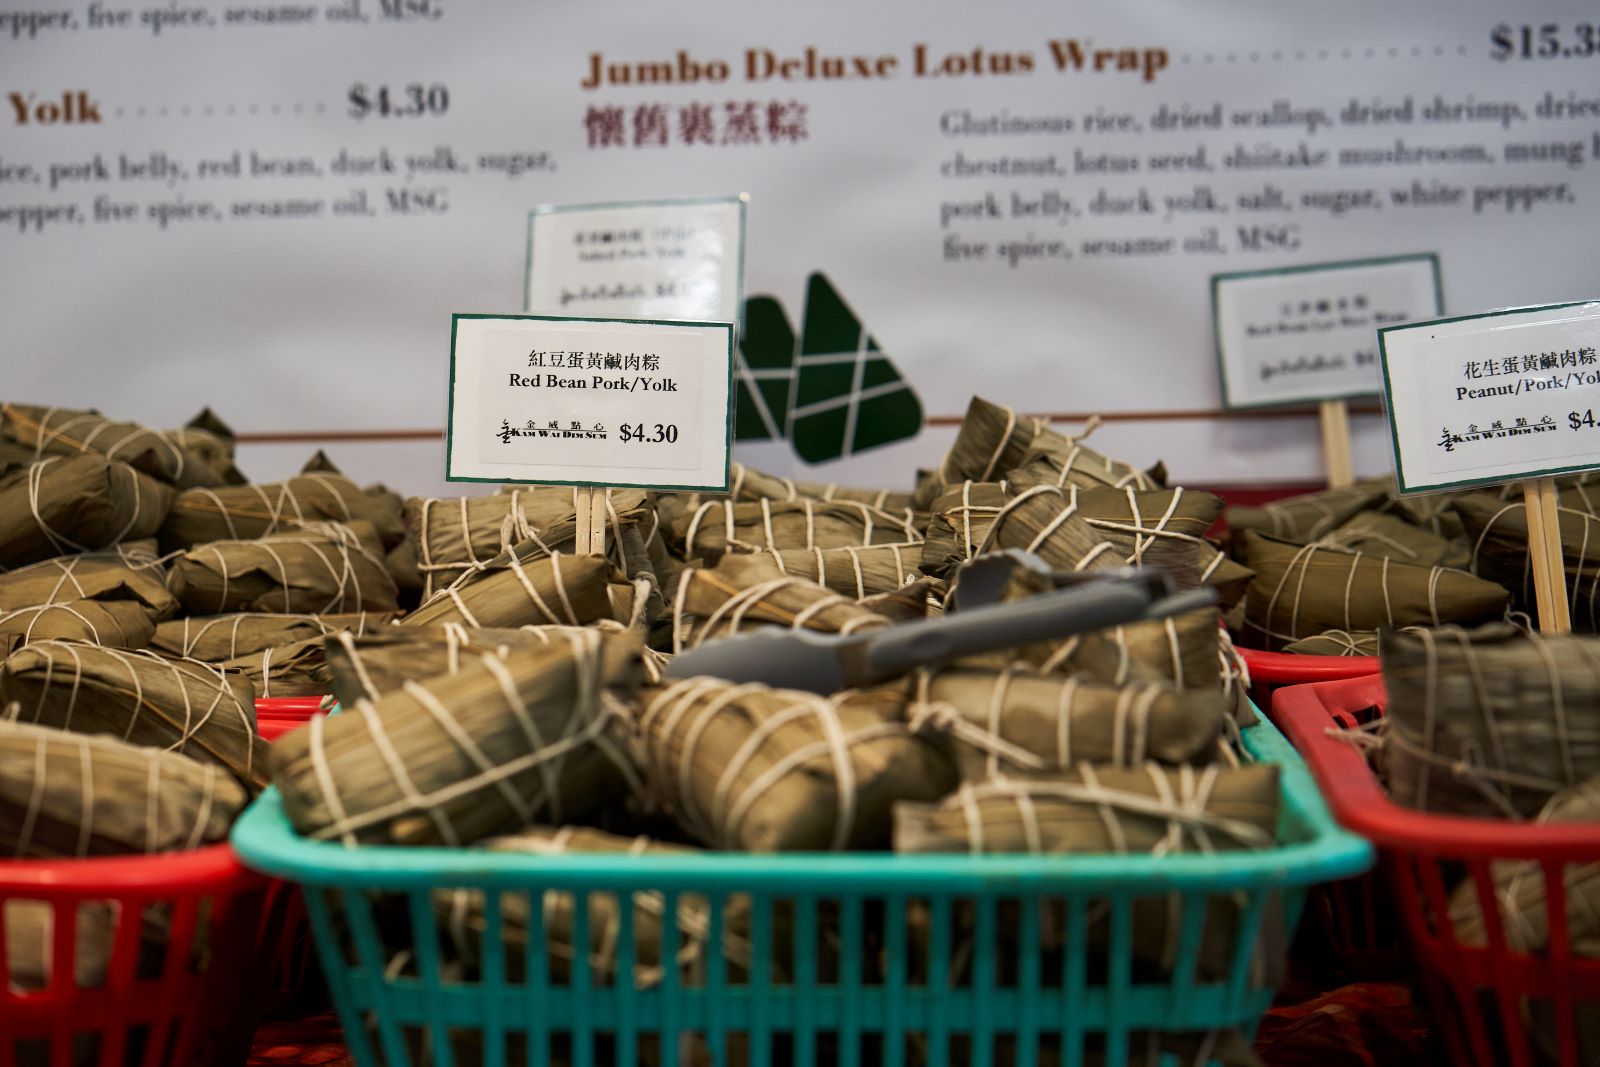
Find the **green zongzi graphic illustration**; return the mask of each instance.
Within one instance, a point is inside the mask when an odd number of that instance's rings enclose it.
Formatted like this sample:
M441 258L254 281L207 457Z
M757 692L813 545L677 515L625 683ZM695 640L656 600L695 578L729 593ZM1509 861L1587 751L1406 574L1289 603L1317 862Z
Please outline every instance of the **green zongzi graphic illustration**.
M769 296L753 296L746 303L746 326L738 371L736 436L743 441L789 438L798 456L810 463L821 463L915 436L921 428L924 413L916 395L869 331L823 275L815 272L809 277L801 331L797 337L780 302Z

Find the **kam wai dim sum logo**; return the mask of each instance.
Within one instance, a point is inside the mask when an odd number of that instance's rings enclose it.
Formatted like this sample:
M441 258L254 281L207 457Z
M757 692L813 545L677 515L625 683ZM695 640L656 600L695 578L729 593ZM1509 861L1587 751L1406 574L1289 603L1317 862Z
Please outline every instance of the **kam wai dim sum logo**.
M741 441L788 439L797 455L809 463L822 463L916 436L924 425L922 403L871 334L822 273L812 273L808 280L800 331L797 335L782 304L772 296L754 295L746 301L746 325L736 366L736 438Z

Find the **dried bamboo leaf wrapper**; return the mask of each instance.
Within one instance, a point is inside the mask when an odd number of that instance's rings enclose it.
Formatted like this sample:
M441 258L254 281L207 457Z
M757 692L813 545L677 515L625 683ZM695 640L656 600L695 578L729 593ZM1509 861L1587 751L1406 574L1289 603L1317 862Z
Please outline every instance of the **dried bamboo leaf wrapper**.
M1119 686L1135 682L1170 682L1182 689L1229 689L1236 656L1219 623L1219 613L1211 608L1168 617L1078 634L1053 642L1042 642L1013 649L962 657L958 666L999 671L1014 663L1030 665L1035 671L1085 675L1089 679ZM999 601L1005 603L1050 592L1055 586L1050 576L1026 567L1013 568Z
M663 844L646 837L628 838L585 827L533 827L512 836L492 838L479 844L490 851L525 853L548 857L553 864L575 854L688 855L698 851L689 847ZM639 989L659 985L663 973L662 937L667 905L660 891L639 891L628 895L633 915L634 981ZM447 937L471 968L481 967L483 939L486 931L483 893L475 889L437 892L435 902ZM603 981L614 979L619 967L618 948L622 932L618 893L591 893L587 895L589 969ZM576 954L573 893L551 890L539 895L544 941L539 947L555 967L554 981L564 981ZM710 904L702 893L677 893L674 921L677 931L675 965L680 971L697 969L705 964L710 933ZM522 982L528 945L529 893L500 894L501 935L509 981ZM724 912L722 952L734 975L747 974L751 960L747 899L739 895Z
M1453 493L1435 493L1406 496L1399 496L1392 482L1388 485L1389 497L1383 507L1383 511L1397 516L1413 526L1418 527L1446 540L1455 540L1464 536L1464 527L1454 508L1454 503L1463 494Z
M1471 550L1470 567L1473 572L1512 591L1514 605L1531 613L1536 605L1525 508L1521 500L1498 501L1485 492L1462 495L1455 507L1466 529ZM1575 630L1582 633L1600 633L1600 517L1578 509L1558 507L1557 512L1571 619Z
M281 533L251 541L219 541L187 550L174 561L168 580L170 589L187 611L202 615L225 614L244 611L319 614L397 611L397 590L383 562L346 527L324 524L293 533Z
M35 462L37 458L33 448L0 438L0 478L18 469L23 469Z
M938 747L915 736L903 718L907 686L895 685L846 692L830 697L751 684L735 685L712 678L691 678L647 692L637 722L650 778L665 808L693 838L711 847L760 852L886 848L893 804L906 800L933 801L955 784L954 766Z
M843 500L866 504L914 522L915 512L910 491L841 486L835 483L820 483L794 480L764 472L735 461L730 464L730 487L728 495L734 502L750 502L764 499L776 501L795 501L805 499L825 501ZM683 504L690 508L697 506L708 498L695 494L684 499Z
M1130 564L1143 564L1152 546L1163 541L1192 546L1200 583L1216 587L1224 609L1242 600L1254 572L1227 557L1204 537L1223 512L1223 501L1212 494L1177 488L1168 490L1104 489L1077 490L1069 490L1069 502L1076 502L1089 526L1116 544Z
M1223 634L1216 610L1209 609L1076 635L1052 645L1035 646L1026 651L1040 671L1078 674L1113 685L1124 685L1136 682L1169 682L1181 689L1220 689L1225 681L1221 667Z
M1494 901L1508 948L1518 953L1543 954L1550 949L1550 913L1545 870L1537 860L1503 860L1490 865ZM1561 868L1566 914L1566 935L1573 954L1600 955L1600 878L1600 863L1567 863ZM1600 823L1600 777L1593 777L1555 795L1535 819L1539 824ZM1488 943L1487 929L1476 883L1468 877L1451 893L1449 913L1458 938L1465 944L1480 947Z
M665 604L651 554L642 534L632 519L623 519L613 513L605 557L618 572L608 579L607 601L610 606L610 617L634 627L646 628L665 614ZM563 553L574 554L577 534L575 520L570 518L548 528L544 533L517 543L490 559L473 564L431 598L435 599L451 590L460 592L500 572ZM505 620L495 625L539 624L550 621L565 622L570 620L535 619ZM626 584L617 580L619 576L627 579Z
M405 526L389 501L366 494L351 480L337 473L308 472L280 482L188 490L178 495L158 534L164 548L181 549L217 541L247 540L294 531L321 523L370 523L385 548L401 541Z
M233 485L247 484L248 480L235 466L236 438L234 431L208 408L203 408L198 414L181 428L165 431L166 437L213 470L222 484Z
M489 496L450 498L412 498L405 502L405 523L417 547L418 569L424 580L424 596L431 596L469 571L486 569L494 559L523 542L544 540L555 527L575 522L578 489L562 487L523 487ZM647 494L636 490L611 490L607 495L608 522L614 534L623 524L636 522L646 509Z
M397 588L397 600L404 609L409 610L418 606L425 597L427 590L427 583L420 569L420 560L416 543L408 536L385 553L385 565Z
M919 568L924 546L916 542L826 549L764 550L754 555L772 561L782 573L818 583L838 593L858 600L899 590L921 578Z
M1100 423L1092 418L1077 438L1051 429L1047 420L1021 417L1011 409L975 396L969 405L954 442L930 483L921 484L914 502L925 503L931 496L928 485L947 486L964 480L987 481L1008 478L1028 461L1035 465L1034 477L1028 484L1076 485L1091 487L1161 489L1158 478L1088 448L1081 443Z
M816 583L784 574L773 562L761 556L727 556L713 569L689 568L680 582L673 612L673 652L697 646L705 641L766 626L847 634L881 628L890 624L889 617Z
M0 708L17 701L12 718L87 734L110 734L132 744L154 747L217 764L232 772L248 788L266 784L265 744L256 734L253 689L249 681L202 662L162 657L146 651L125 651L76 642L54 641L30 644L12 653L0 667Z
M833 548L922 541L921 531L905 519L868 505L849 501L822 502L804 499L790 502L760 501L743 505L721 500L704 502L691 511L666 520L663 533L670 549L683 559L702 557L713 563L723 555L770 550Z
M437 627L387 627L365 635L352 632L335 633L325 639L326 666L318 677L338 703L348 705L362 698L373 700L402 687L406 680L455 673L477 664L483 654L505 657L514 649L561 647L587 629L575 626L527 626L519 628L470 628L449 622ZM591 625L605 633L622 633L625 627L612 620L601 620Z
M151 568L133 568L110 559L81 556L68 556L45 560L0 575L0 611L40 605L84 600L138 603L154 621L169 619L179 610L179 604L166 587L161 571Z
M1157 491L1165 488L1166 472L1161 462L1147 472L1087 447L1081 443L1101 424L1096 416L1090 420L1081 434L1076 437L1058 432L1044 424L1034 435L1029 452L1007 471L1007 476L1019 489L1044 484L1063 488L1071 484L1087 490L1110 489L1132 489L1140 491Z
M1382 668L1388 697L1382 748L1388 786L1396 802L1417 810L1511 818L1533 818L1559 792L1600 773L1600 720L1593 712L1600 699L1600 639L1582 636L1547 637L1523 633L1508 624L1493 624L1471 631L1450 627L1412 632L1385 632L1380 639Z
M51 904L45 901L20 898L9 898L0 902L0 922L5 928L4 947L8 976L7 989L12 992L42 992L50 987L53 955L54 915ZM75 908L75 950L72 982L78 989L97 989L105 986L108 977L118 917L112 905L103 902L85 901ZM25 1054L18 1057L19 1067L31 1067L46 1060L29 1061ZM140 959L139 971L144 973L146 960Z
M1020 775L1072 769L1079 762L1138 768L1148 762L1204 764L1211 761L1229 708L1221 692L1185 691L1161 682L1114 686L1073 677L1047 676L1010 669L996 673L959 670L918 673L907 715L915 729L947 738L963 780L974 782L1001 775Z
M113 648L138 649L148 647L157 626L140 604L133 601L106 601L80 600L59 602L14 610L0 613L0 635L14 636L18 646L38 641L63 640L82 641Z
M226 671L235 672L250 680L260 698L322 696L327 692L321 677L325 664L324 639L321 635L281 645L269 647L221 661L219 666Z
M949 591L949 584L941 579L923 576L896 590L862 598L856 601L859 606L894 622L911 621L940 617L944 612L943 605Z
M1045 425L1043 420L1020 417L1013 409L973 396L958 429L956 439L936 470L928 477L920 480L913 497L914 507L925 508L948 487L966 481L986 482L1001 480L1030 450L1035 435Z
M244 612L213 616L198 616L170 620L157 625L152 650L168 655L217 662L251 655L264 650L345 631L359 635L384 629L395 615L385 612L363 612L347 614L268 614Z
M1330 533L1321 538L1318 543L1329 547L1376 556L1383 556L1416 565L1470 569L1471 551L1465 539L1450 540L1413 525L1398 515L1374 511L1359 513Z
M1379 633L1375 630L1363 630L1353 631L1334 629L1289 643L1282 648L1282 652L1290 654L1343 657L1360 656L1377 656L1379 648Z
M156 853L195 848L225 839L232 823L250 799L242 787L221 768L170 752L132 745L110 736L95 736L0 719L0 857L43 859Z
M549 647L512 650L503 658L487 654L457 673L407 683L374 701L360 700L336 717L314 717L308 725L279 739L270 750L272 778L283 794L285 812L297 832L316 839L358 843L465 845L538 822L561 822L584 817L632 781L633 766L615 738L630 714L622 702L632 696L640 676L638 639L588 630Z
M1504 587L1461 570L1413 565L1387 558L1326 548L1316 544L1300 546L1247 531L1244 538L1246 562L1257 573L1247 592L1245 620L1240 639L1251 646L1274 651L1287 643L1332 629L1357 630L1479 622L1502 616L1510 598Z
M514 628L526 625L581 625L613 616L608 591L613 567L601 557L556 553L524 563L511 555L503 567L485 571L445 588L396 623L405 627L426 627L454 623L470 627Z
M0 478L0 566L14 567L69 553L94 551L122 541L145 539L157 531L175 496L172 488L123 464L94 455L82 455L69 458L49 457Z
M1132 769L1081 764L1072 770L1047 777L1002 777L963 785L937 805L899 804L895 810L894 847L900 853L1152 854L1157 856L1264 849L1275 846L1279 804L1278 766L1272 764L1165 768L1152 763ZM1138 958L1164 975L1176 964L1183 903L1177 894L1136 897L1132 904L1133 950ZM1206 918L1197 968L1203 978L1228 972L1243 911L1240 897L1215 893L1205 899ZM1066 933L1058 908L1047 912L1041 935L1046 947L1062 945ZM1277 963L1281 947L1265 936L1256 946L1255 967ZM1090 937L1099 944L1106 936L1104 918L1091 917ZM1263 931L1272 935L1277 924L1272 922Z
M100 549L83 552L62 559L113 563L154 579L164 584L164 577L171 557L162 555L155 537L148 537L113 544Z
M1225 519L1230 529L1235 532L1252 531L1303 544L1330 533L1359 513L1381 507L1389 495L1387 482L1376 480L1359 482L1348 488L1326 490L1278 500L1259 506L1230 505L1225 510Z
M1159 855L1269 848L1276 844L1279 804L1277 765L1240 762L1237 757L1231 761L1165 766L1152 761L1129 767L1083 761L1044 773L1003 774L963 783L935 803L900 803L895 811L894 849L907 853L1145 854Z
M994 518L984 542L977 546L974 556L996 549L1017 549L1037 555L1055 571L1088 572L1116 569L1129 563L1166 569L1181 589L1200 584L1198 544L1165 538L1140 540L1132 544L1132 551L1125 555L1105 533L1092 527L1082 514L1078 491L1073 487L1065 490L1052 486L1036 486L1024 491L1005 504Z
M0 435L34 449L36 456L54 455L69 456L88 454L120 461L140 472L181 489L221 484L221 475L174 440L171 435L133 423L111 420L95 412L8 403L0 406Z
M936 497L931 504L925 535L921 567L928 574L947 578L959 564L975 557L986 542L995 519L1016 495L1008 482L978 482L966 481L950 487Z

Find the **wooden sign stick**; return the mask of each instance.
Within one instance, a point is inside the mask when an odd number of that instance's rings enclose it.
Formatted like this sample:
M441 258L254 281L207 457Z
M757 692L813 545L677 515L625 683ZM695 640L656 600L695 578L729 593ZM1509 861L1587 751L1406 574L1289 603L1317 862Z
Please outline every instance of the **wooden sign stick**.
M574 508L576 515L576 531L574 551L579 554L604 555L610 489L598 487L574 487Z
M1524 501L1540 631L1545 634L1564 634L1572 631L1559 523L1556 487L1552 477L1541 477L1523 483Z
M1324 454L1329 489L1347 488L1354 484L1353 467L1350 439L1350 423L1347 403L1343 400L1329 400L1320 402L1320 419Z
M610 497L610 488L590 487L591 529L589 553L604 556L606 552L606 537Z

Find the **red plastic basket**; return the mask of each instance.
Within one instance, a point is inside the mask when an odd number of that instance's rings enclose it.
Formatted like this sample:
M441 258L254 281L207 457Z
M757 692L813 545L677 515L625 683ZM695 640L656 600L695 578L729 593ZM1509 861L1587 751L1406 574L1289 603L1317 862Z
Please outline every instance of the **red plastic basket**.
M1376 656L1319 656L1260 651L1235 646L1249 672L1252 700L1272 717L1273 694L1282 687L1371 676L1379 674L1381 664Z
M264 952L277 941L279 910L269 906L273 880L242 867L229 844L220 844L190 852L147 856L0 863L0 915L22 902L40 902L51 910L49 983L43 989L25 992L14 987L4 948L7 921L0 921L0 1067L26 1062L62 1067L85 1063L116 1067L131 1063L155 1067L242 1063L248 1052L260 1004L259 985ZM77 985L77 915L80 905L111 902L116 917L109 963L101 985L89 989ZM155 947L140 931L150 908L159 909L168 922L165 946Z
M315 715L323 711L321 697L261 698L256 700L257 733L269 742L306 723Z
M1372 677L1290 688L1277 693L1278 721L1309 764L1335 817L1347 828L1374 841L1393 896L1388 906L1400 915L1428 999L1453 1058L1459 1064L1509 1064L1521 1067L1544 1061L1525 1012L1533 1008L1554 1022L1554 1041L1549 1053L1562 1065L1577 1065L1600 1050L1579 1048L1574 1008L1581 1003L1588 1012L1600 1011L1600 960L1573 957L1568 943L1564 872L1567 864L1600 863L1600 824L1531 824L1423 813L1399 807L1388 798L1359 749L1329 734L1329 728L1353 725L1364 715L1381 714L1387 700L1380 677ZM1500 859L1538 862L1546 885L1549 948L1538 955L1510 950L1494 898L1490 864ZM1461 871L1474 883L1487 926L1485 946L1462 944L1448 915L1449 887Z

